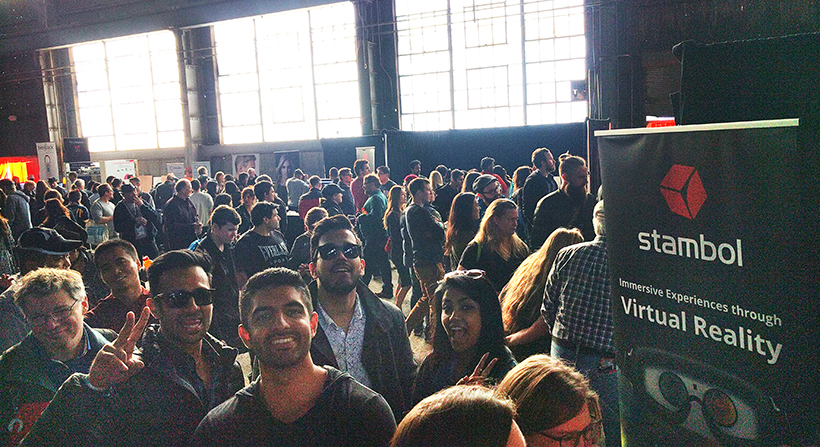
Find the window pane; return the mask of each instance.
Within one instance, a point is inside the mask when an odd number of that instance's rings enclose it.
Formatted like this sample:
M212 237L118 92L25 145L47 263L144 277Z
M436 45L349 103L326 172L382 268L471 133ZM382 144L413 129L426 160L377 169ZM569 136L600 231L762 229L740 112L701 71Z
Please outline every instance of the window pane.
M258 92L250 92L231 94L224 94L220 95L221 106L220 109L222 117L223 126L233 126L253 124L261 124Z

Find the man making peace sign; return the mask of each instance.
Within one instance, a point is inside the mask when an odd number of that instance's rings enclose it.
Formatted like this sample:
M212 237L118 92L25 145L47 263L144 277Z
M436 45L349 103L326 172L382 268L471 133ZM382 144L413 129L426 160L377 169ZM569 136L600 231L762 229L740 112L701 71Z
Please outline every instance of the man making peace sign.
M149 312L145 308L137 321L130 311L126 323L113 343L102 348L95 358L88 375L74 374L63 385L22 445L186 445L196 426L208 411L230 397L245 385L240 368L235 360L237 351L208 334L212 313L210 262L200 254L187 250L167 252L157 258L148 271L152 291L147 306L160 323L146 327ZM144 328L141 353L134 354L134 348Z

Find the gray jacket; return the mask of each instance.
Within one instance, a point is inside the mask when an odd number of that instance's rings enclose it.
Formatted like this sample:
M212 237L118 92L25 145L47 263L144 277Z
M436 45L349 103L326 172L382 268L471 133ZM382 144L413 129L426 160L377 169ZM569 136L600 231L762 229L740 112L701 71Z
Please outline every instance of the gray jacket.
M15 191L7 197L3 212L3 216L8 220L14 239L17 240L22 233L28 229L32 228L29 203L30 199L26 194L21 191Z

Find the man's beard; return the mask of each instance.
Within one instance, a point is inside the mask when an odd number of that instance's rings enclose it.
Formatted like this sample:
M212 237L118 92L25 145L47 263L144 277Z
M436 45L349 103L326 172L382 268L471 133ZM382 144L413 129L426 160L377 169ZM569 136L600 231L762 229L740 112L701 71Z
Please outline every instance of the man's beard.
M588 192L587 190L587 186L585 185L581 187L574 187L568 184L566 191L568 197L573 201L578 201L583 200Z
M362 275L351 274L350 281L334 278L334 274L331 272L324 274L319 274L318 277L319 283L323 289L335 295L344 295L353 291L356 287L356 285Z

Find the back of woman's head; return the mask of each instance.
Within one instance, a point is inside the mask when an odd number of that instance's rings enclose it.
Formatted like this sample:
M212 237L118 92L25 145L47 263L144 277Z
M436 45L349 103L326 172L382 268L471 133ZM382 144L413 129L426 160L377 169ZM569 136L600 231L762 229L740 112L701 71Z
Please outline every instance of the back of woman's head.
M505 330L509 333L523 329L517 324L521 317L525 318L532 313L538 313L540 308L544 285L558 251L565 247L579 243L584 240L580 230L576 229L557 228L548 238L538 251L528 256L516 270L510 280L501 292L502 312ZM538 291L542 293L532 293Z
M521 166L515 170L513 175L512 182L516 189L523 187L527 177L532 173L531 167L525 166Z
M399 425L391 443L391 447L504 447L509 439L515 412L514 406L508 399L496 396L488 389L478 386L455 386L438 392L422 400L407 414Z
M475 216L476 202L476 197L474 193L468 192L464 192L456 195L452 203L448 220L448 228L455 228L457 231L470 230L476 231L478 227L478 222Z
M475 181L481 174L475 171L469 171L466 175L462 185L462 192L467 192L472 191L472 186Z
M458 270L447 274L439 284L434 295L434 312L436 316L436 327L433 337L433 351L446 357L453 353L452 347L441 321L442 301L445 294L454 289L459 291L479 305L481 320L481 330L477 342L478 347L476 351L479 358L486 352L490 352L490 358L500 356L505 348L504 339L504 332L498 295L483 271L479 270L460 271Z
M45 208L47 215L48 220L55 219L61 216L69 217L69 212L67 208L63 205L61 200L57 198L51 198L45 201Z
M512 400L517 408L516 420L523 434L527 436L556 427L576 417L586 403L590 405L590 411L597 411L597 395L592 391L583 375L559 359L545 355L535 355L529 357L512 369L504 378L496 390L498 394Z

